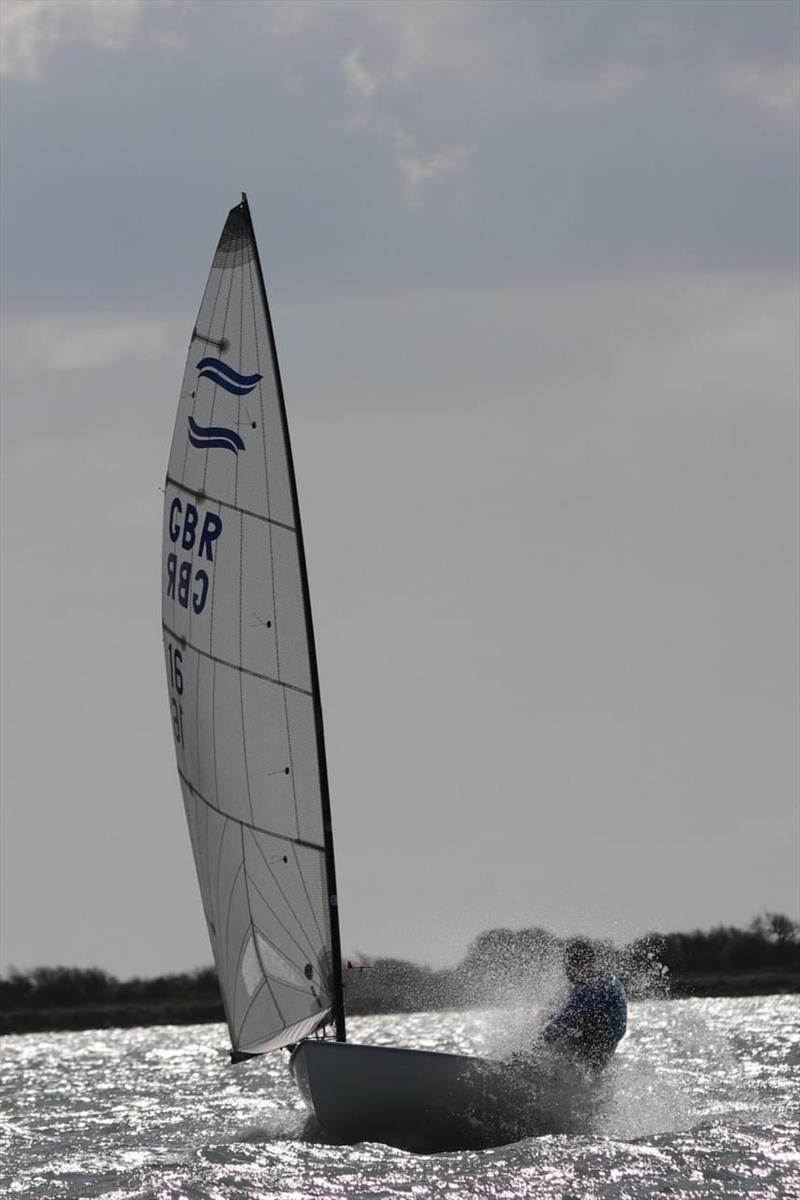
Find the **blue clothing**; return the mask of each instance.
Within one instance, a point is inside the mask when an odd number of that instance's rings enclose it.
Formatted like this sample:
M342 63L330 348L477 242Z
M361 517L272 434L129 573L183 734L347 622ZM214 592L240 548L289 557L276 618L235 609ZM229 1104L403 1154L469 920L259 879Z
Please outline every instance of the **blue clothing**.
M564 1007L547 1022L542 1035L545 1042L595 1067L602 1067L610 1060L618 1043L625 1034L627 1021L627 999L623 985L617 977L606 973L599 973L573 986Z

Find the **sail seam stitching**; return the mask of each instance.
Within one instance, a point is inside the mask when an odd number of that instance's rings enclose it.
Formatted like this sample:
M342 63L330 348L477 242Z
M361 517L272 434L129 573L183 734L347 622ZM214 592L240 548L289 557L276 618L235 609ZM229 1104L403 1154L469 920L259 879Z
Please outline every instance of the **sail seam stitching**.
M211 321L209 329L213 328L216 310L225 274L221 272L218 279L211 312ZM187 371L190 367L190 361L193 356L192 348L194 343L197 326L196 322L189 344L189 348L187 356ZM184 445L183 464L183 473L186 473L190 450L190 444L188 439ZM191 414L193 418L196 412L197 386L195 381L194 390L191 394ZM198 320L202 311L208 289L207 283L198 313ZM191 389L191 382L188 387ZM195 366L192 370L196 370Z
M253 670L249 668L233 663L195 645L182 635L178 634L162 621L162 629L184 646L190 648L197 654L217 665L223 666L279 687L313 698L313 693L309 690Z
M279 620L275 581L275 555L272 525L268 529L268 538L271 600L273 616L276 668L279 676L281 672L281 652L279 632ZM300 837L300 820L292 741L291 724L289 717L287 692L283 691L283 714L289 761L290 779L295 817L296 834ZM250 287L251 309L253 315L255 348L257 371L261 374L261 358L256 317L256 302L253 275L253 265L252 260L248 264L248 279ZM263 418L262 420L262 439L265 457L265 484L267 512L271 512L270 480L266 454L266 439ZM263 407L262 385L259 381L259 396ZM295 540L295 549L297 549L297 534L293 529ZM293 520L298 521L297 514L293 511ZM241 276L244 282L244 271Z
M301 935L306 936L312 957L317 953L313 944L303 928L298 915L286 895L277 876L266 858L263 850L255 837L253 840L260 855L281 897L298 925ZM306 951L291 931L284 923L263 895L254 881L253 885L266 906L276 919L301 954L305 957Z
M229 825L229 819L224 817L224 823L221 830L217 850L215 870L216 912L216 924L223 930L219 920L222 911L221 882L221 864L225 838ZM225 947L225 963L226 979L229 974L230 958L230 950L226 933ZM208 822L208 814L211 810L210 806L203 806ZM188 783L190 794L196 794Z
M293 845L307 848L320 852L324 852L325 846L304 839L296 838L250 823L225 812L206 798L178 767L178 776L190 791L201 801L220 816L240 826Z
M244 1015L236 1028L235 1022L231 1022L230 1027L232 1043L235 1049L239 1046L243 1029L254 1002L264 989L265 982L264 977L257 986L252 996L248 993L249 1002ZM247 926L241 941L237 955L234 976L235 981L234 988L234 1001L236 991L243 980L242 965L248 942L253 939L253 933L252 926Z
M242 1017L239 1027L234 1039L234 1048L238 1048L241 1041L241 1036L251 1011L257 1000L264 990L266 985L266 979L262 979L253 994Z
M230 281L222 324L221 337L223 344L225 339L232 293L234 284L235 272L231 272ZM213 427L217 397L219 390L217 382L213 380L212 385L212 394L210 416L211 418L210 423ZM209 458L209 452L206 448L203 472L203 491L206 488Z
M264 904L275 918L295 945L303 958L307 958L303 948L298 944L286 926L280 920L266 899L254 880L249 880L250 884ZM312 995L308 989L300 987L296 984L292 984L285 980L281 979L276 975L268 973L264 967L259 952L259 961L266 977L283 986L291 987L302 994L308 996ZM278 955L286 959L289 964L302 973L302 967L280 951L254 924L253 928Z
M165 480L166 484L173 486L204 502L218 505L252 518L283 529L291 533L296 533L295 528L289 524L242 507L219 498L208 495L205 491L194 489L176 479L168 474Z
M308 661L314 708L318 774L325 846L325 879L328 896L327 923L331 946L333 976L334 1008L336 1012L336 1035L338 1040L346 1041L341 960L341 939L338 915L329 787L316 649L314 638L307 567L297 493L297 484L288 428L288 422L272 321L258 250L255 240L249 208L245 200L243 205L253 246L255 268L266 321L268 346L272 363L294 517L297 525L296 537L306 630Z
M243 681L244 673L241 669L238 673L239 693L239 702L241 729L243 765L248 803L251 816L254 820L254 814L248 750L245 714L244 685ZM241 661L243 654L243 631L242 614L243 592L243 571L242 567L244 551L244 520L240 521L239 555L239 656ZM285 692L280 693L285 697Z
M293 842L293 854L298 872L303 888L307 904L318 933L321 945L326 948L326 937L320 925L308 888L307 882L304 874L301 868L299 859L297 855L295 844Z
M243 860L239 866L232 879L227 899L227 906L225 922L225 941L226 945L230 946L230 925L231 915L233 908L233 899L239 879L243 874L245 870L245 865ZM235 989L238 984L235 984L232 998L234 1010L235 1010ZM238 962L237 965L237 972L234 978L238 979ZM240 946L240 955L242 951Z
M238 678L239 692L243 763L249 808L252 819L254 816L245 716L244 685L241 671ZM244 549L244 536L245 522L240 512L239 533L239 595L238 618L238 646L240 663L243 657L243 627L242 610L244 598L243 573ZM244 312L244 270L240 274L239 358L240 368L242 361L243 318ZM234 467L235 473L234 497L238 508L239 468L239 458L236 454ZM239 396L237 412L237 427L241 422L241 413L243 398Z
M244 836L244 827L243 823L240 828L241 845L245 892L252 942L257 961L262 974L262 978L278 1014L282 1026L285 1027L287 1023L281 1007L274 992L271 981L266 972L258 943L257 930L253 916L250 895L250 885ZM244 1024L244 1017L240 1025L236 1040L240 1042Z

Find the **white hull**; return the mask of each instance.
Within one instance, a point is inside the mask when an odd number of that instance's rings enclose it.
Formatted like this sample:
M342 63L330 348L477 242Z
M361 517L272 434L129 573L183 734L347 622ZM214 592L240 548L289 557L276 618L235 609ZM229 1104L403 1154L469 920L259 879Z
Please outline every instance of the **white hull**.
M507 1065L480 1058L418 1050L327 1041L307 1040L297 1045L289 1064L305 1101L327 1140L342 1143L377 1141L420 1152L481 1148L508 1143L540 1131L528 1081Z

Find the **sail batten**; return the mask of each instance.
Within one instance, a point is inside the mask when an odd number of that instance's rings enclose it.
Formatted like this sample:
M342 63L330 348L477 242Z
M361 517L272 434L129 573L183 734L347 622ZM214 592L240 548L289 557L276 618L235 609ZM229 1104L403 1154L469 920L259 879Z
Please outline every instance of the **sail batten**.
M180 641L181 647L187 647L193 650L196 654L213 663L227 667L234 671L260 679L277 687L287 689L311 697L313 693L308 689L302 688L283 680L271 677L237 664L228 661L201 648L184 635L176 633L173 629L162 621L162 632Z
M169 700L178 769L206 919L234 1051L249 1054L292 1043L335 1016L338 1037L344 1037L338 920L321 704L296 485L274 338L249 211L245 200L229 213L215 255L189 346L165 484L162 580L162 621Z
M167 475L165 482L180 491L210 504L226 508L257 520L272 524L291 533L297 532L292 526L265 515L241 508L215 497L208 496L205 492L193 489Z
M214 812L237 825L241 825L253 831L281 841L291 845L303 847L321 852L325 849L324 844L311 842L300 838L278 833L254 824L248 821L242 821L216 806L204 796L200 794L187 778L178 770L179 778L207 810Z

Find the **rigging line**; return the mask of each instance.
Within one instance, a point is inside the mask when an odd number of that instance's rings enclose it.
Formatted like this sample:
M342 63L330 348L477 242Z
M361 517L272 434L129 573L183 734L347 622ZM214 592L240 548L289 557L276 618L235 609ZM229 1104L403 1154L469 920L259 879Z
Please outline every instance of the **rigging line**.
M313 958L318 952L313 945L291 903L288 899L277 877L256 838L252 838L286 906L296 920L302 934L307 940ZM304 949L290 930L284 923L261 892L255 882L253 885L265 904L302 956L307 959L306 953Z
M263 522L276 526L294 534L294 527L278 520L231 503L222 499L208 495L205 491L193 488L167 474L165 483L194 497L200 501L226 508Z
M184 648L188 648L194 651L197 655L210 661L215 665L219 665L255 678L272 685L283 688L310 698L313 696L312 692L306 689L232 662L203 649L190 641L184 636L179 634L162 620L162 628Z
M194 795L203 803L223 818L239 826L292 845L301 846L322 853L325 849L324 845L278 833L255 824L250 823L225 812L208 800L183 773L178 767L179 777Z
M244 869L244 880L246 901L253 946L258 964L272 1000L284 1027L287 1022L281 1007L278 1003L270 979L264 966L258 941L257 932L253 916L250 895L250 882L248 872L246 868L246 852L244 840L244 826L240 827L241 843L242 865Z
M292 851L295 861L297 869L312 918L316 926L320 941L323 946L327 948L330 939L323 931L320 926L316 911L309 893L306 878L301 866L297 851L296 844L292 842Z

